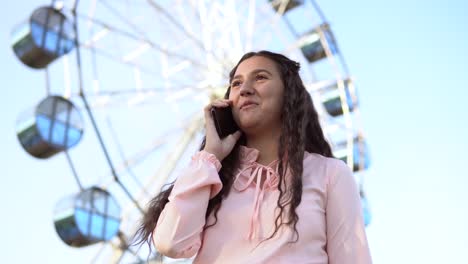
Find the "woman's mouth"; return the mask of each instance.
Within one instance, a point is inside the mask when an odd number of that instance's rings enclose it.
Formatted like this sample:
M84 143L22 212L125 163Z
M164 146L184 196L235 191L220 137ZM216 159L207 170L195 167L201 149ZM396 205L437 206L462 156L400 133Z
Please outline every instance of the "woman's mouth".
M240 110L245 110L253 108L257 106L259 104L257 104L253 102L247 102L243 104L242 104L240 108Z

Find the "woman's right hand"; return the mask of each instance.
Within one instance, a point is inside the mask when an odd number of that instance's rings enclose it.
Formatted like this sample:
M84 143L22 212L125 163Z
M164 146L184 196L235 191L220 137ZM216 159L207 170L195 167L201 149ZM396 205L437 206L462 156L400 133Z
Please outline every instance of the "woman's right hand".
M237 141L241 137L241 132L239 130L232 134L222 139L220 139L215 127L213 118L211 114L211 107L228 107L233 101L226 99L218 99L207 105L204 109L205 120L206 136L206 140L205 144L204 151L208 152L216 156L220 162L231 152Z

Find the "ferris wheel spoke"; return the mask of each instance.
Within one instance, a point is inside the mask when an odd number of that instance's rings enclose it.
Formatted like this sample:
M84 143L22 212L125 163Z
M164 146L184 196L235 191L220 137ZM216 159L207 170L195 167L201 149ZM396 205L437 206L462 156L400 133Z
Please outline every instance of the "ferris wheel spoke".
M247 23L246 30L245 35L246 33L246 39L245 50L249 52L252 48L253 44L253 34L255 30L255 28L256 0L249 0L248 11Z
M139 71L140 71L146 74L155 75L159 75L160 73L146 67L135 62L131 61L124 60L109 53L108 52L95 47L91 47L84 45L82 46L88 49L94 53L94 57L96 55L102 56L113 61L133 67L137 67ZM171 86L180 87L189 87L189 85L187 84L178 84L173 82L175 81L171 81ZM115 94L124 93L128 93L131 91L126 91L122 92L118 91L115 91ZM152 89L147 89L147 92L151 92ZM137 89L135 89L135 93L139 93ZM109 96L110 94L111 96L111 92L107 92ZM105 95L106 92L102 93ZM181 88L176 88L179 89L183 89Z
M96 253L90 263L103 263L103 259L100 259L101 255L110 247L112 251L112 255L110 261L106 260L110 263L120 263L123 259L125 253L128 252L135 258L138 263L143 263L142 257L130 247L128 239L123 232L119 231L116 241L110 241L106 244L102 244Z
M133 161L135 160L130 161L126 161L126 156L123 148L122 145L119 140L110 120L108 116L107 116L106 120L110 131L111 131L111 135L116 146L120 157L124 162L123 161L124 167L123 171L124 170L128 173L138 186L145 192L146 192L145 188L137 177L130 166L137 162ZM118 166L116 169L119 170Z
M115 170L118 175L122 174L128 169L133 168L143 162L148 158L156 151L166 143L168 138L175 133L182 130L189 131L191 126L191 121L196 114L194 113L186 118L180 121L178 125L172 128L166 130L164 134L160 135L153 139L152 139L150 143L144 145L148 146L139 151L127 157L121 162L117 165ZM101 185L105 187L109 186L114 180L110 178L107 182L102 182ZM142 185L146 187L146 184ZM183 125L188 124L190 125ZM111 176L111 174L108 175Z
M94 35L88 42L84 42L89 45L91 45L93 41L94 42L95 42L101 38L103 34L105 34L109 32L113 32L115 33L137 41L141 40L144 36L142 35L137 35L126 30L122 29L107 22L104 22L92 16L91 16L77 12L76 14L77 18L85 20L85 22L87 22L89 28L93 25L97 25L101 27L102 27L101 31L106 31L105 33L101 33Z
M191 142L193 142L195 135L199 132L203 125L203 119L198 112L192 119L187 128L179 140L177 146L165 160L162 165L154 176L147 180L144 186L152 186L152 190L160 190L163 186L174 169L183 154L185 153ZM122 212L122 219L128 219L133 212L131 206L127 206ZM139 201L148 201L147 193L141 192L137 195ZM127 241L133 238L133 236L129 236L126 240Z
M192 97L196 100L202 100L203 94L208 94L211 88L209 87L201 87L199 88L191 86L182 87L179 87L168 90L158 89L122 90L118 91L100 91L87 94L87 96L90 100L91 108L97 109L100 108L123 107L141 107L163 102L170 104ZM80 96L79 92L71 95L71 98L76 98Z
M91 21L96 24L101 26L103 29L99 31L93 36L88 40L82 41L81 45L88 49L91 45L95 47L98 42L105 36L112 32L116 33L127 38L142 44L158 52L164 53L170 57L188 61L195 66L199 67L201 69L211 69L206 65L201 63L183 54L164 48L157 44L148 37L144 30L141 29L122 14L117 10L111 6L104 0L99 0L99 2L109 9L114 15L122 21L135 32L139 35L133 34L125 30L117 28L116 26L112 26L108 23L103 22L96 19L92 17L79 14L78 17ZM119 56L110 54L102 50L99 50L99 53L105 53L107 56L116 57L118 58ZM124 60L125 56L121 56L123 58L118 60L125 64L129 62Z
M158 4L153 0L147 0L147 3L148 1L150 7L151 7L157 12L161 14L184 35L194 43L200 50L204 52L212 55L213 57L219 64L223 65L226 63L218 57L211 49L207 49L207 48L200 39L197 38L190 32L169 13L165 8Z
M241 54L245 53L242 43L244 40L242 38L240 30L240 26L242 25L241 20L238 15L240 13L238 12L239 8L235 5L235 1L231 0L226 2L225 12L227 15L227 19L230 23L232 25L230 30L231 30L234 48L236 50Z
M138 67L142 72L149 74L159 74L159 72L154 71L154 70L139 64L135 62L130 61L126 61L121 58L102 49L97 48L92 46L92 50L97 54L106 58L114 61L119 63L134 67ZM87 46L81 46L90 50L91 50L91 47Z
M202 51L206 51L203 46L202 42L198 39L191 33L180 23L176 20L175 21L174 17L161 6L154 1L152 0L147 0L147 1L152 8L165 17L177 28L185 35L195 43Z
M286 37L284 32L280 31L280 24L282 20L284 15L287 2L283 1L276 12L273 11L270 3L266 3L258 10L264 13L260 14L265 17L269 17L269 19L265 20L263 24L259 24L257 31L262 31L267 33L262 35L262 40L264 41L259 42L258 46L263 47L267 47L267 44L272 42L273 37L277 37L284 44L289 42ZM261 27L265 27L269 30L262 30Z
M198 112L196 115L189 124L189 125L178 141L177 147L170 153L162 164L162 165L154 175L154 176L148 179L144 186L152 186L152 189L159 192L168 179L168 178L175 168L178 162L196 135L201 129L204 123L203 118ZM148 197L145 197L145 192L141 192L136 196L139 201L148 201ZM124 209L122 214L124 218L131 212L131 207L129 206Z
M194 21L190 21L190 16L192 16L196 17L197 13L196 15L195 7L192 1L188 2L185 0L177 0L177 4L175 8L176 12L178 13L176 17L178 17L185 31L189 32L189 34L194 35L196 30L197 25L192 22ZM189 6L191 8L187 8L187 3Z
M150 96L154 94L165 95L163 94L168 92L168 90L167 89L160 87L154 87L152 88L142 88L138 89L134 88L127 89L105 90L99 90L99 91L88 94L89 97L112 96L120 96L118 95L127 96L137 95L140 94L146 96ZM186 85L180 84L175 87L174 88L171 84L170 92L175 92L180 91L186 89L190 89L194 88L190 85ZM72 92L72 97L74 96L78 96L78 94L77 93L73 94Z
M200 34L202 38L201 44L202 42L203 49L206 55L204 59L206 60L208 65L211 65L212 72L216 72L218 68L222 72L224 72L232 66L224 59L226 58L220 59L219 56L221 56L215 52L219 51L213 47L213 43L221 36L226 34L215 30L221 25L215 22L216 18L220 11L219 4L215 2L211 2L210 8L208 9L204 1L198 1L198 5L194 6L197 19L200 24ZM229 29L225 27L223 30ZM217 34L215 37L213 33Z

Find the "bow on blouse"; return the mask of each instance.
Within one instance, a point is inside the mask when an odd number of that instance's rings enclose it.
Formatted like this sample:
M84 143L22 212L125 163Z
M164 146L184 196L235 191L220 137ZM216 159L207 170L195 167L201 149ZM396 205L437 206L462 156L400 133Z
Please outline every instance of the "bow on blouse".
M260 224L259 213L260 215L260 207L263 201L265 191L270 190L274 190L278 187L279 178L278 171L272 168L278 161L276 160L272 162L267 166L257 163L256 161L258 157L258 150L242 147L241 150L241 170L236 176L233 185L234 189L240 192L245 191L251 185L255 185L255 196L253 204L252 214L250 222L250 226L248 236L248 240L253 240L256 236L258 228ZM262 179L265 178L265 179L262 185Z

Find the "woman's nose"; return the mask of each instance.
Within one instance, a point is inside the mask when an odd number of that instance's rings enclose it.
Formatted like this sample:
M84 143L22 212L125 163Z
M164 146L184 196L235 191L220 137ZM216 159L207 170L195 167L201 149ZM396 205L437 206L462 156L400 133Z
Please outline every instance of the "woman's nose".
M240 95L242 96L246 96L254 94L254 90L252 86L249 82L245 82L241 85L240 90Z

